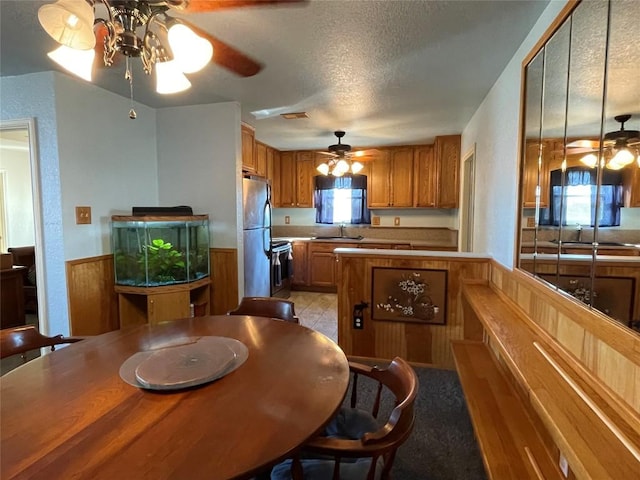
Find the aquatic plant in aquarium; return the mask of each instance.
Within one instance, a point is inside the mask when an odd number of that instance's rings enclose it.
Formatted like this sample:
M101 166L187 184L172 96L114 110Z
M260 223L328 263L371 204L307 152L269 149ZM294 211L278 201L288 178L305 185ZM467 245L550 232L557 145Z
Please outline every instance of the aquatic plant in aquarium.
M112 217L112 236L114 252L115 284L136 287L151 287L193 282L209 276L209 239L208 216L203 215L195 216L165 217L144 217L116 216Z

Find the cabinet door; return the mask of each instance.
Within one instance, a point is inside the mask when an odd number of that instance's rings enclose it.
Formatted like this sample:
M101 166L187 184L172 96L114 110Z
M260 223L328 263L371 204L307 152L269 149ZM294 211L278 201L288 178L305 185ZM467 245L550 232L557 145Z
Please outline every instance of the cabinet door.
M273 207L280 207L281 205L280 195L281 187L281 180L280 155L278 151L269 147L267 150L267 179L271 181L271 202Z
M256 173L256 164L254 148L254 130L243 124L241 125L242 143L242 170L253 173Z
M311 286L326 287L336 287L336 258L333 252L337 245L330 243L311 243L309 246L309 283Z
M382 150L380 154L375 157L369 164L368 187L368 204L369 208L386 207L390 207L390 183L391 161L388 150Z
M261 176L266 176L267 172L267 146L264 144L259 142L255 142L255 161L256 173Z
M536 205L536 189L538 182L538 173L539 141L531 141L526 144L525 149L525 156L522 179L523 183L522 189L523 195L522 202L524 208L534 208Z
M295 196L296 192L295 184L296 178L296 166L294 152L280 152L280 207L291 207L295 206L296 200Z
M190 300L189 291L182 291L178 292L153 294L147 296L147 313L148 323L151 325L166 321L190 317Z
M437 188L437 168L432 145L416 147L414 151L414 207L425 207L432 208L436 206Z
M307 251L308 242L293 242L292 245L293 269L292 285L304 286L308 284L307 277L308 264Z
M448 135L450 136L436 137L435 148L435 153L438 166L438 195L437 206L440 208L458 208L459 204L459 173L461 141L460 135Z
M631 168L628 167L624 169L623 176L624 202L624 206L628 208L631 207L640 207L640 168L634 168L635 166L631 164Z
M390 174L391 192L391 199L390 204L394 207L413 207L413 157L414 153L412 147L404 147L402 148L395 148L391 150L391 170Z
M296 156L296 206L309 208L313 207L314 177L316 172L315 161L315 154L312 152L298 152Z

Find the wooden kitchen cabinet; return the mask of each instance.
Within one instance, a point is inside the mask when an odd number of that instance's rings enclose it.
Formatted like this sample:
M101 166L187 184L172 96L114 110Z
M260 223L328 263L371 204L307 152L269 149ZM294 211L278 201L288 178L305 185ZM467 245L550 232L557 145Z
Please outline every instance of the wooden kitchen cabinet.
M542 155L540 155L540 142L537 140L527 141L525 148L525 156L522 175L522 204L524 208L536 208L536 195L538 183L540 183L540 207L544 208L548 207L549 193L549 170L553 155L554 142L542 142ZM558 168L560 166L558 161Z
M434 153L434 149L432 145L419 146L414 148L414 207L431 208L436 207L438 178L437 175L438 170Z
M281 189L281 175L280 156L280 152L268 146L267 151L267 178L271 183L271 203L273 207L280 207L281 205L280 193Z
M268 146L260 142L256 141L255 144L255 173L260 176L265 177L267 176L267 152Z
M623 175L624 203L624 207L640 207L640 168L633 164L624 168Z
M316 171L315 160L315 154L312 152L297 152L296 157L296 207L309 208L313 207L314 179Z
M307 252L308 242L298 242L294 241L292 244L293 270L292 286L304 286L308 285L307 275L308 267L308 257Z
M280 180L279 187L280 207L294 207L296 202L295 167L295 152L280 152Z
M405 208L413 206L413 172L414 152L413 147L398 147L400 148L385 149L370 163L368 181L368 208Z
M461 139L461 135L449 135L445 136L436 137L434 149L437 165L438 189L436 208L458 208L459 204L459 180Z
M309 265L308 269L309 277L309 283L311 286L324 287L336 287L336 258L333 251L337 247L336 243L320 243L312 242L309 246Z
M257 173L255 153L255 132L253 128L245 124L241 124L242 152L242 170L251 173Z

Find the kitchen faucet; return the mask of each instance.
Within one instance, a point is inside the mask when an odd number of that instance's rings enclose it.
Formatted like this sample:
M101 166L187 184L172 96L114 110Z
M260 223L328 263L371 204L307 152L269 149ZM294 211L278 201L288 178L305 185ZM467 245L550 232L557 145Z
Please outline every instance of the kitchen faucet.
M344 230L346 226L345 223L341 223L339 226L340 230L340 237L344 237L345 235Z
M577 242L581 242L582 228L581 224L578 223L576 228L577 232Z

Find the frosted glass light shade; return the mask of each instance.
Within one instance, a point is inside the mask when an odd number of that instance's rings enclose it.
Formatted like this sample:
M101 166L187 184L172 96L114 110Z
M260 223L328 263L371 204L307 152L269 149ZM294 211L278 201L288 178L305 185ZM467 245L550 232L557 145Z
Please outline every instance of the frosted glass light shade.
M580 162L590 168L594 168L596 166L597 162L597 157L595 154L591 153L584 156L580 159Z
M94 16L93 7L84 0L60 0L53 4L44 5L38 9L38 18L41 25L46 32L55 40L63 45L76 49L84 50L93 49L96 42L95 36L93 30Z
M156 76L156 92L162 94L168 94L177 93L186 90L191 87L191 84L174 61L169 61L165 62L158 62L155 64Z
M616 170L624 167L632 163L635 159L634 155L626 148L622 148L614 156L609 163L608 167Z
M362 163L355 161L357 162L353 162L351 166L351 172L354 174L356 174L361 171L364 167Z
M87 81L92 82L92 72L95 55L95 50L91 49L87 50L78 50L62 45L60 47L52 51L47 54L51 59L70 72Z
M328 175L329 173L329 165L325 163L322 164L321 164L317 167L317 171L321 173L323 175Z
M184 73L194 73L202 69L210 62L213 52L213 48L210 42L194 33L190 28L180 23L176 23L169 28L168 35L169 44L174 56L174 60Z

